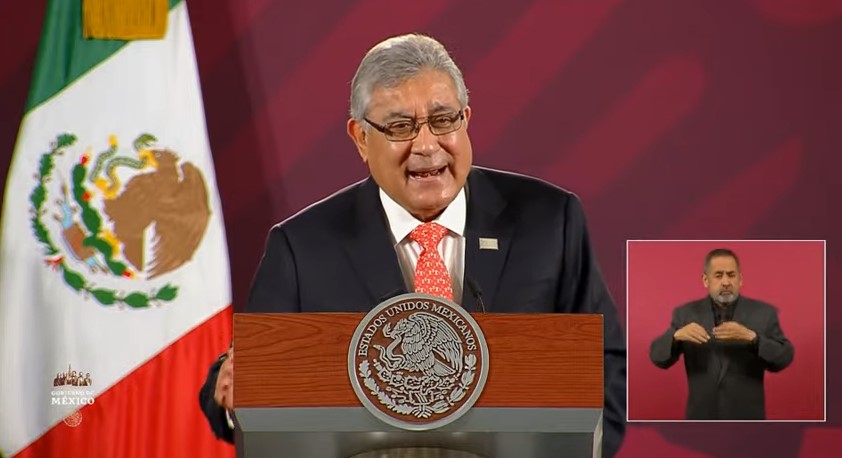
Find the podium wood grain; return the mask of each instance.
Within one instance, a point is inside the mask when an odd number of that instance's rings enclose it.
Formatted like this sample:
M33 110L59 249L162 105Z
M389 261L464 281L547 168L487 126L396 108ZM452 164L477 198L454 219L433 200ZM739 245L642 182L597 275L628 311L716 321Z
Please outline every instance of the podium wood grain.
M234 314L235 389L234 398L236 407L340 407L361 406L351 387L347 370L347 355L353 332L364 315L359 313L323 313L319 314ZM568 314L473 314L486 336L490 355L489 372L485 388L475 407L587 407L602 408L603 402L602 316L598 315Z

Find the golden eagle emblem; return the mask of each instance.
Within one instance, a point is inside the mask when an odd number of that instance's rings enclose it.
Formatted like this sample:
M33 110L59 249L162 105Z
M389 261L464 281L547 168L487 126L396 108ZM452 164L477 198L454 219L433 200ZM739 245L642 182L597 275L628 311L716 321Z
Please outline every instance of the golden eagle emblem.
M124 257L137 271L145 271L150 279L174 270L190 260L201 242L210 218L207 186L199 170L189 162L179 164L177 154L168 150L145 150L145 155L151 155L152 171L135 175L127 181L122 191L115 197L104 201L104 213L113 221L113 234L121 244ZM146 234L151 230L154 234L151 239L151 254L147 260Z
M33 232L44 248L45 263L62 272L65 282L76 291L87 293L103 305L124 304L137 308L173 300L179 288L168 283L160 288L125 292L124 287L115 288L113 278L152 280L180 268L192 259L203 239L211 219L211 207L207 184L199 168L190 162L181 161L178 154L170 149L156 146L157 138L144 132L133 143L134 152L121 151L117 136L109 136L108 148L94 156L90 147L75 159L68 149L76 143L76 135L62 133L41 158L37 185L31 195ZM43 217L50 203L54 203L53 222ZM70 171L67 175L55 174L54 169Z

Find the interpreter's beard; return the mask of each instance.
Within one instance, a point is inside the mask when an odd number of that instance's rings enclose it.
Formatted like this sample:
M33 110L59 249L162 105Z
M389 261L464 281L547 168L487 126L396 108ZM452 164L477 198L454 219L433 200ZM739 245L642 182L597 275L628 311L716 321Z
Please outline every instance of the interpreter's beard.
M738 293L730 291L722 291L718 293L711 295L712 299L719 305L725 306L730 304L734 302L738 297Z

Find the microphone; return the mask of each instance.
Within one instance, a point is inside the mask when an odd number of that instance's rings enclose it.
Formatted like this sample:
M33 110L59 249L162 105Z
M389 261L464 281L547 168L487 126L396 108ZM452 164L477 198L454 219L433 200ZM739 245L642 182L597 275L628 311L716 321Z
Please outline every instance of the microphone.
M473 279L465 277L465 282L468 286L470 290L476 301L476 303L480 308L482 313L487 313L482 297L482 291L479 285Z

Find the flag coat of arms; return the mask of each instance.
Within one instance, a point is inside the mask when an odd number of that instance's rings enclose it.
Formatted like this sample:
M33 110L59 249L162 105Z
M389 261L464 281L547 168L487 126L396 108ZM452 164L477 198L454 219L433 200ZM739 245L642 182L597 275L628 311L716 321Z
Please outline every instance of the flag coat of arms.
M233 448L213 438L196 399L210 363L231 341L229 270L223 219L205 125L201 94L186 2L170 0L164 36L160 39L126 41L83 39L82 0L58 0L49 2L25 116L22 122L4 194L0 250L0 455L10 456L233 456Z

